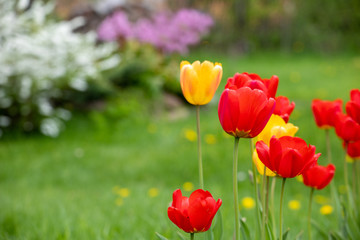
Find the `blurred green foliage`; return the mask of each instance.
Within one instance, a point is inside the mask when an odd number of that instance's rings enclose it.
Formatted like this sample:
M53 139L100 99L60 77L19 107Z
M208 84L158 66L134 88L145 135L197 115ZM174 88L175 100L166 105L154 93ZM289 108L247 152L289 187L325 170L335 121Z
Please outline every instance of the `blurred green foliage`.
M352 52L359 52L360 46L360 1L356 0L320 0L314 1L292 0L231 0L227 1L221 0L202 0L200 1L187 1L187 6L191 7L196 6L212 13L217 21L218 25L212 32L212 36L210 41L219 46L228 46L230 50L239 50L243 52L247 52L262 51L266 49L279 50L290 52L324 52L322 53L347 51Z

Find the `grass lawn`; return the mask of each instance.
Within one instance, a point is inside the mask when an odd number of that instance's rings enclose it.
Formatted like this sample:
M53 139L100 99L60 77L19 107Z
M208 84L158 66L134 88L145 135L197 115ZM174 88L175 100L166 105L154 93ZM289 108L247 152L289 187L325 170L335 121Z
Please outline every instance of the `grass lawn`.
M101 126L87 116L75 115L59 138L53 139L39 135L9 136L0 141L0 239L131 239L142 240L157 239L155 231L171 239L179 239L176 228L167 217L167 208L172 198L172 192L179 187L187 197L191 193L182 186L186 182L193 182L194 188L198 188L197 148L196 143L186 138L185 133L195 129L195 110L189 105L187 117L171 121L165 116L156 116L149 118L137 117L115 121ZM198 52L188 57L190 61L198 59L222 62L224 70L223 80L212 103L201 109L201 115L205 187L213 194L214 198L220 198L224 201L221 208L224 228L224 239L230 239L233 233L232 162L233 139L224 134L217 117L217 102L228 77L233 76L235 72L254 72L267 79L274 74L279 75L280 81L277 95L284 95L297 104L295 110L289 121L299 127L298 136L317 147L317 152L323 152L318 162L323 165L327 164L325 144L325 133L316 127L310 108L311 100L317 98L333 100L338 97L348 102L350 89L360 87L360 57L348 56L321 57L304 55L294 56L267 53L262 55L248 56L227 56L223 54ZM285 188L284 229L290 228L289 239L294 239L303 229L306 240L306 223L308 200L310 189L295 179L289 179ZM249 140L240 139L239 155L239 195L240 201L245 197L253 197L253 189L247 176L248 171L251 167L249 144ZM315 201L313 207L313 218L326 232L337 228L337 216L335 212L326 216L320 214L319 209L324 204L332 204L330 200L330 188L315 192ZM340 142L332 131L332 155L337 168L335 176L336 187L343 185L343 153ZM255 210L242 207L240 212L251 229L255 229ZM290 200L300 201L300 207L295 210L287 207ZM313 227L313 239L321 239L315 227ZM279 200L278 196L274 201L277 212ZM280 181L278 181L276 191L279 196ZM195 239L203 239L204 234L198 234Z

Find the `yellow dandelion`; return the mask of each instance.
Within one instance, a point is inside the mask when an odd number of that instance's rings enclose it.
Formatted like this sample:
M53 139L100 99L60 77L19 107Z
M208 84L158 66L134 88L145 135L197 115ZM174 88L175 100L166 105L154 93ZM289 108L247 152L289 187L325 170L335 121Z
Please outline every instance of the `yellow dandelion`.
M118 198L115 200L115 204L118 206L122 206L124 202L122 198Z
M210 145L212 145L216 143L216 139L214 135L212 134L206 134L205 137L205 142Z
M149 197L153 198L158 196L159 192L158 188L150 188L148 191L148 193Z
M332 213L333 211L333 207L330 205L323 205L320 209L320 213L323 215L328 215Z
M193 183L189 182L185 182L183 185L183 189L186 191L191 191L195 188L194 187Z
M330 201L330 199L322 195L315 195L314 198L315 202L321 205L328 204Z
M255 207L255 202L253 198L249 197L244 197L241 202L242 206L246 209L251 209Z
M297 200L290 200L288 203L288 205L289 209L294 210L299 210L301 207L301 203Z
M147 131L152 134L156 133L157 129L156 125L154 124L149 124L147 127Z
M127 188L119 188L116 193L122 197L125 198L129 196L130 194L130 190Z
M191 142L192 142L196 141L197 137L197 133L193 130L189 129L186 129L185 132L185 138Z

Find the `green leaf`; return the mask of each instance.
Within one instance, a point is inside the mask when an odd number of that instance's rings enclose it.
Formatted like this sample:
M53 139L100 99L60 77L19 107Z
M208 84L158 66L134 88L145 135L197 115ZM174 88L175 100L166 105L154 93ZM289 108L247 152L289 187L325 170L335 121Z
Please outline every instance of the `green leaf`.
M177 233L181 240L187 240L183 235L182 233L178 232Z
M302 238L303 232L304 234L303 230L301 231L296 235L295 240L301 240Z
M325 228L321 226L318 223L313 220L311 220L311 224L313 225L320 235L321 235L322 239L326 239L328 238L328 234L323 230Z
M243 239L248 240L246 239L251 239L250 236L250 231L245 221L245 219L241 218L240 217L241 232Z
M168 240L168 239L157 232L155 232L155 233L160 240Z
M213 239L217 240L221 240L223 237L223 223L222 214L220 209L216 215L214 224L214 228L212 230L213 235Z
M287 240L286 239L290 230L290 228L288 228L283 234L283 240Z

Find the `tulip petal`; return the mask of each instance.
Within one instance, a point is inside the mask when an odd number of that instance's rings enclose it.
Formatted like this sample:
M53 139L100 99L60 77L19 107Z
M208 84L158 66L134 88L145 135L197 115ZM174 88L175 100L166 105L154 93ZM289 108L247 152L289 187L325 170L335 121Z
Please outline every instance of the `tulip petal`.
M205 230L209 223L213 218L216 212L214 214L214 210L216 206L216 203L214 199L210 193L201 189L198 189L191 194L189 198L189 207L188 212L191 224L197 233Z
M175 208L170 206L168 209L168 216L171 221L181 229L185 231L186 232L194 232L194 229L191 224L190 221L189 217L182 214L179 210Z
M235 90L227 89L225 89L221 96L219 101L218 112L219 119L222 127L223 127L224 131L231 135L236 136L236 134L234 131L237 127L237 120L239 117L239 111L235 110L239 108L238 96Z

